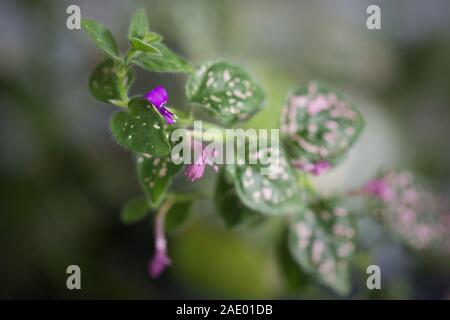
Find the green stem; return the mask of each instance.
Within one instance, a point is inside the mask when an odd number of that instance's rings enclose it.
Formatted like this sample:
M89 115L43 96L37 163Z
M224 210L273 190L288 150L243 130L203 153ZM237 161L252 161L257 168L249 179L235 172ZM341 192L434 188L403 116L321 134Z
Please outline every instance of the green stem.
M128 77L128 72L130 68L130 61L136 52L131 48L126 54L123 60L117 64L117 69L118 87L120 99L112 102L113 104L119 107L126 108L130 99L129 98L127 92L126 83L130 80L126 77Z

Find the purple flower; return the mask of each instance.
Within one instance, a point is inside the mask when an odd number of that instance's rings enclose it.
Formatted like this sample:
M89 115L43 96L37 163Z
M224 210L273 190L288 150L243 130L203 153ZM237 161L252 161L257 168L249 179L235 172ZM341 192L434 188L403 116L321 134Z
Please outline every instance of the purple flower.
M298 169L306 172L311 174L315 176L318 176L331 167L331 165L328 161L324 160L320 160L319 162L315 163L306 163L302 161L298 160L294 160L292 163L293 166Z
M145 94L144 97L147 100L153 105L164 118L168 124L172 124L175 122L174 119L174 115L165 106L167 103L168 99L168 95L166 89L162 86L158 86L153 89Z
M164 271L167 266L171 264L171 260L170 259L167 255L166 250L157 250L151 261L148 264L148 270L150 277L155 278L159 277L162 272Z
M208 148L204 148L201 142L194 140L193 143L192 148L201 152L200 156L196 159L194 163L187 166L185 170L185 174L189 181L192 182L199 179L203 176L205 169L206 165L209 165L213 167L216 172L219 168L213 163L213 158L217 156L217 150L211 150Z

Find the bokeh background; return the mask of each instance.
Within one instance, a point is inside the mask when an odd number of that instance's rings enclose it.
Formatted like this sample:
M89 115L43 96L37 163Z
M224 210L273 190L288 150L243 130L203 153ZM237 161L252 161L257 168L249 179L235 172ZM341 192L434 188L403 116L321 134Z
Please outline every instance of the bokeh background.
M113 1L56 1L1 0L0 8L0 298L92 299L97 298L340 298L305 275L296 286L284 277L277 262L280 224L270 221L251 228L227 229L216 213L213 202L205 198L196 202L187 225L169 238L169 252L174 264L159 280L150 280L145 266L153 253L153 233L150 219L132 226L122 225L118 216L122 206L130 197L140 194L132 157L114 143L108 128L108 120L115 108L95 101L89 94L87 84L91 70L103 57L82 30L66 30L66 9L69 4L79 4L83 16L99 20L113 32L122 50L127 47L126 32L132 13L140 7L146 8L152 30L162 34L171 48L196 64L208 59L225 57L244 65L264 87L268 97L267 108L251 120L250 127L276 128L280 108L288 90L297 83L312 80L324 81L347 92L364 114L367 124L366 131L341 166L313 182L323 194L356 187L374 175L383 165L409 168L425 179L433 189L448 198L450 191L450 40L450 2L444 0L374 1L349 0L291 1L213 1L209 0ZM357 255L352 266L353 286L349 299L390 298L421 298L444 299L450 297L450 258L410 251L369 223L361 241L363 249ZM157 75L140 71L132 93L142 93L158 83L168 88L172 105L184 109L184 75ZM377 263L382 269L382 291L369 291L365 286L367 264ZM382 30L372 31L366 28L366 9L369 4L379 4L382 12ZM66 287L66 267L72 264L80 265L82 272L82 290L69 291ZM215 176L211 173L195 187L211 192ZM175 184L185 183L181 177Z

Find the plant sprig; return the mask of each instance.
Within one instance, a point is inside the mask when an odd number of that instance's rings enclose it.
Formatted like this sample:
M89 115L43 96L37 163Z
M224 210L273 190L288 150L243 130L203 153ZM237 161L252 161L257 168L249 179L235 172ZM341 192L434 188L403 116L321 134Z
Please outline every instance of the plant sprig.
M173 177L183 169L183 165L175 165L170 157L171 143L167 137L172 128L189 128L189 136L202 150L196 164L185 166L185 175L192 181L201 178L207 164L217 168L208 162L200 139L205 139L204 133L190 129L194 120L192 108L209 113L216 121L226 126L246 121L264 107L265 93L246 71L234 63L220 59L206 62L194 67L163 44L163 37L150 30L145 11L141 8L133 16L128 30L129 49L122 56L111 32L100 23L90 19L82 19L83 29L107 58L93 70L89 83L90 92L97 100L111 104L122 109L112 115L110 123L111 131L117 143L135 155L138 177L144 196L132 199L123 209L121 216L124 223L134 223L146 217L149 212L156 211L155 239L155 255L148 267L150 275L157 276L171 263L167 253L164 229L171 230L186 222L192 202L203 194L181 194L169 191ZM294 89L289 93L282 111L280 125L282 140L276 176L269 177L261 174L260 164L225 164L220 170L214 198L218 211L228 226L232 227L256 217L262 218L275 215L283 215L287 226L285 240L292 259L302 271L308 273L340 294L346 295L351 287L349 266L355 247L355 214L346 204L346 196L341 193L325 198L315 191L309 179L310 175L319 175L337 165L344 158L363 130L364 122L362 115L344 94L321 83L311 82ZM149 72L179 72L188 74L185 92L189 106L187 115L167 107L168 94L161 85L142 96L130 97L129 90L133 83L135 65ZM374 196L390 209L396 208L391 198L387 203L386 192L381 186L389 187L390 181L366 186L346 195L349 196ZM205 140L217 141L220 136L210 135ZM209 124L204 127L212 127L224 131L221 127ZM409 233L404 239L411 240Z

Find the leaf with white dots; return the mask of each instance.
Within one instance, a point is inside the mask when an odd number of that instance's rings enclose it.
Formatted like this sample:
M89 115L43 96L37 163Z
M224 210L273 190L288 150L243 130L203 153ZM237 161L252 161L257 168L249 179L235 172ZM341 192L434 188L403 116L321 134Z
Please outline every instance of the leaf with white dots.
M161 157L153 156L147 154L143 154L137 157L137 172L139 181L149 202L152 207L157 207L163 198L174 176L182 167L182 165L177 165L172 162L170 156Z
M158 54L147 52L141 52L140 50L132 60L133 63L141 67L146 70L156 72L190 72L192 69L188 62L174 53L163 44L156 42L155 43L151 43L151 47L157 51L158 51Z
M320 199L311 204L308 209L295 215L289 231L289 248L294 259L301 267L305 271L318 279L319 281L333 289L338 293L344 295L348 293L350 289L349 261L355 248L355 229L349 211L343 207L338 199Z
M136 197L127 202L127 203L124 207L121 212L121 219L123 223L129 224L137 222L144 218L150 212L150 208L146 198L144 197Z
M288 97L286 103L282 110L280 127L283 143L289 155L293 160L293 164L297 167L306 169L320 162L325 161L332 165L336 164L346 153L359 136L364 126L364 121L361 115L351 104L343 94L318 83L313 82L296 88Z
M164 127L164 123L161 117L154 108L145 100L139 98L135 98L130 101L129 106L127 111L118 112L113 115L110 122L111 131L117 142L126 149L139 153L144 153L156 156L162 156L167 155L170 151L170 146L165 133Z
M238 196L243 203L245 205L251 209L269 215L276 215L287 214L295 212L299 209L306 194L304 190L299 188L297 176L287 161L282 150L274 147L259 148L258 152L249 154L246 162L241 159L237 159L237 164L229 165L226 166L229 175L233 181Z
M209 111L224 123L231 124L238 121L244 121L248 119L262 108L265 96L261 87L252 80L248 73L238 66L226 61L219 60L205 63L199 66L189 78L186 87L187 96L191 103L197 104Z
M112 102L117 101L122 99L119 87L119 80L117 76L117 67L112 59L107 59L96 67L90 78L89 83L89 88L91 93L97 100L105 102ZM127 91L132 83L134 79L134 73L132 69L130 69L127 74L124 80L123 86Z
M81 19L81 26L83 29L89 36L96 45L110 57L115 60L121 61L117 45L110 31L100 23L94 20L90 19Z

